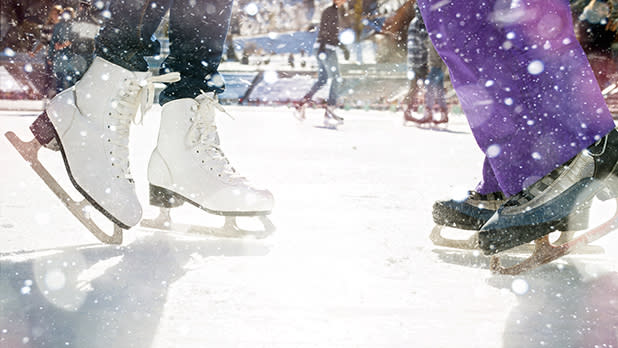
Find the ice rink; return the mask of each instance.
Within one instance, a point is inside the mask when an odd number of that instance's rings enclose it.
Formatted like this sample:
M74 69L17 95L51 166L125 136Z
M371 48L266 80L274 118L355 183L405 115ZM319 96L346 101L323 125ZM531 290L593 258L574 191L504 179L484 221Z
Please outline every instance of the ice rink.
M606 251L601 255L572 255L518 277L492 275L488 268L488 258L473 252L434 247L428 237L432 227L431 209L434 200L462 196L480 180L482 158L463 116L453 115L447 129L433 130L402 126L401 112L353 110L339 112L347 121L336 131L316 127L322 123L322 110L310 110L304 124L295 119L290 108L228 106L235 120L219 114L218 121L223 149L235 168L257 185L271 189L277 202L270 218L277 229L271 235L230 238L192 233L155 231L139 227L126 231L122 246L107 246L97 241L56 198L3 136L0 140L0 286L0 347L254 347L432 347L499 348L532 347L573 348L618 347L618 233L609 234L598 242ZM143 125L131 128L131 167L147 218L156 216L157 209L148 205L147 161L157 138L159 106L148 112ZM13 130L24 139L31 139L28 127L37 112L0 111L0 133ZM224 221L186 204L173 212L175 220L217 227ZM39 158L66 188L69 184L59 153L43 149ZM593 223L601 223L614 207L610 204L595 204ZM250 228L261 227L250 220L241 222Z

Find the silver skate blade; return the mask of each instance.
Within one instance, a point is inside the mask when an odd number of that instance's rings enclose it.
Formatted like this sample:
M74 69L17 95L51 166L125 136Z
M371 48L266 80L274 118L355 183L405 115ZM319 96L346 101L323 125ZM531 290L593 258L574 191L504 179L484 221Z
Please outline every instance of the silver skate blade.
M331 118L327 118L329 119L325 119L322 125L317 125L313 127L317 128L333 130L338 130L338 126L340 124L335 120Z
M474 231L457 231L458 234L469 232L467 235L471 236L467 239L458 239L448 238L444 232L450 227L440 225L435 225L429 237L434 245L451 248L465 250L474 250L479 248L478 243L478 232ZM599 254L604 253L604 249L602 247L594 245L583 245L572 251L573 254ZM528 243L508 250L503 253L508 254L529 254L534 252L535 248L535 243ZM571 231L561 232L559 236L552 244L557 245L563 244L573 239L575 232Z
M333 130L337 130L339 129L335 126L314 126L315 128L322 129Z
M450 227L441 225L437 225L431 230L430 239L434 245L451 248L465 250L479 250L478 231L474 231L458 230L457 233L459 234L468 232L469 238L467 239L455 239L446 237L444 231ZM534 250L534 246L531 244L525 244L511 249L510 248L509 253L529 253Z
M232 238L239 238L252 237L258 239L266 238L274 232L276 228L272 222L268 217L263 215L259 216L254 216L259 219L263 228L258 230L246 229L239 227L236 220L237 216L225 216L225 221L223 226L218 227L202 226L198 225L177 223L172 221L170 212L170 208L160 208L159 215L153 219L143 219L140 224L143 227L160 230L217 237Z
M432 230L430 235L430 239L434 244L434 245L467 250L478 249L478 233L475 233L466 240L459 240L455 239L445 238L442 233L445 226L440 225L436 225Z
M511 275L517 275L553 261L563 256L585 247L607 234L618 228L618 199L616 199L616 211L613 217L601 225L586 232L568 241L558 245L551 243L548 235L535 240L535 249L530 257L518 264L507 267L502 266L500 256L496 255L492 256L490 268L493 273Z
M88 211L96 209L85 199L79 202L72 199L40 162L38 158L38 152L42 146L36 139L26 142L22 141L14 132L8 132L4 135L20 154L30 165L35 172L70 211L97 239L106 244L121 244L123 239L123 229L116 224L114 226L112 235L106 234L89 216Z

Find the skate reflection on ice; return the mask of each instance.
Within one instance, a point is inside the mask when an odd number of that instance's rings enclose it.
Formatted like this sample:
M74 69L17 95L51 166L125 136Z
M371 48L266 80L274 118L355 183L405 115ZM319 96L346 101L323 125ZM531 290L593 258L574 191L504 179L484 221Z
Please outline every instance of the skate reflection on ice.
M517 300L517 304L510 312L505 323L502 348L521 347L523 338L528 342L544 343L549 347L616 347L618 343L616 328L618 324L618 307L614 304L618 291L618 273L610 271L588 272L582 264L567 265L554 263L522 277L496 275L487 280L490 286L512 292ZM516 292L518 284L525 282L528 290L521 293Z

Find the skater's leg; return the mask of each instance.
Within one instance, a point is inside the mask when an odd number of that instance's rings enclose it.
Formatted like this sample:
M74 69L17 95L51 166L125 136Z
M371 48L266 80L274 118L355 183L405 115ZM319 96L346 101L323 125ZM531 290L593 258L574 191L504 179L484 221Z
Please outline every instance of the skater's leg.
M185 0L175 0L170 11L170 25L169 29L170 45L170 54L162 65L162 72L179 72L181 76L181 81L170 85L162 92L159 98L161 105L173 100L184 98L194 98L200 95L200 91L222 93L225 87L223 79L218 70L230 21L233 1L231 0L197 1Z
M318 59L318 77L316 81L312 86L308 92L303 96L302 102L305 103L313 98L313 97L319 90L323 86L328 82L328 68L325 63L326 55L323 51L317 55Z
M420 120L413 117L412 113L417 110L419 105L418 101L420 91L425 88L425 82L428 72L428 53L427 49L428 39L428 35L421 17L417 8L417 15L410 23L408 28L407 53L407 77L410 83L407 108L404 112L404 119L408 121L419 122L425 122L431 120L426 117Z
M425 25L421 17L417 15L410 23L408 28L407 55L408 79L411 80L423 80L427 77L428 71L428 34L426 30Z
M448 111L446 103L443 83L444 79L444 74L440 67L432 67L428 75L426 88L425 103L426 108L431 111L432 119L434 123L444 123L448 122ZM436 105L438 106L441 114L439 119L433 119L433 109Z
M486 157L483 164L482 174L482 178L480 183L476 187L475 191L481 194L487 194L495 192L501 192L501 189L496 177L491 166L487 157Z
M428 38L428 59L429 77L428 75L429 84L434 88L434 105L437 104L442 112L446 111L446 117L448 113L448 109L446 101L444 82L445 75L444 68L444 63L433 46L430 40Z
M433 114L433 109L437 102L438 85L441 77L437 73L439 72L432 68L428 73L425 85L425 95L424 97L425 109L428 110L431 115Z
M112 1L109 8L111 15L96 38L96 44L95 55L128 70L135 71L147 71L148 67L144 57L159 54L160 45L158 41L154 40L153 36L165 13L169 10L173 0L134 0L130 1Z
M487 155L502 190L512 195L535 182L609 132L615 125L605 104L585 56L574 36L567 0L557 0L519 4L516 8L502 7L503 2L493 1L481 3L459 0L444 3L437 0L420 0L419 4L434 45L449 68L452 81L478 144Z
M328 106L336 106L337 102L338 96L339 91L342 84L342 80L336 51L327 49L326 52L325 65L327 69L328 76L331 81L327 103Z
M328 78L331 82L328 99L327 99L324 116L325 118L324 122L327 127L331 127L342 124L344 119L336 114L335 110L338 98L338 94L342 84L342 80L337 57L337 52L332 49L326 49L325 54L324 63Z
M413 112L411 111L416 111L418 107L418 98L419 88L417 82L417 80L409 80L408 92L405 99L406 107L406 111Z

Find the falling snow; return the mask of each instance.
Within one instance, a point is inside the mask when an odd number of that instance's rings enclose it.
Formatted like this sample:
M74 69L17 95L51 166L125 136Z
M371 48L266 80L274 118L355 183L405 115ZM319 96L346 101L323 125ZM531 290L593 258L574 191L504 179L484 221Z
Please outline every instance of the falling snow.
M531 15L521 11L529 4L518 0L499 2L506 9L494 21L506 28L483 43L499 52L487 57L482 49L469 49L482 35L467 36L447 59L469 63L479 57L496 60L498 54L523 56L512 79L525 81L525 89L533 90L535 103L550 95L555 113L539 113L509 83L492 75L510 71L501 63L472 71L482 78L463 81L459 97L476 111L468 124L450 84L451 119L446 127L403 127L401 113L409 83L423 88L430 83L405 66L405 49L392 33L346 29L339 32L339 41L352 51L350 60L337 53L343 71L340 114L346 121L338 130L324 129L322 108L309 108L304 123L294 119L290 101L299 100L313 83L319 60L327 60L326 54L315 55L314 44L320 11L332 3L328 0L313 0L314 12L306 9L307 1L236 1L234 27L221 71L228 76L208 75L207 87L228 87L220 100L233 105L240 99L253 106L226 106L236 119L217 118L224 151L243 175L273 191L277 205L270 218L278 229L267 237L223 238L180 231L154 231L139 226L126 232L122 246L101 245L71 216L6 141L0 143L0 161L6 169L0 179L0 328L0 347L453 347L618 347L618 308L618 233L602 238L603 253L572 255L518 277L492 275L489 271L490 259L479 253L435 247L427 237L432 229L432 204L440 198L464 199L480 180L484 158L499 159L513 150L499 145L500 127L493 123L495 136L480 152L469 128L485 124L495 110L501 123L513 121L500 113L517 115L517 132L535 132L539 140L533 149L520 153L527 163L537 163L550 156L559 129L538 130L549 119L570 120L562 95L572 94L574 83L563 77L574 69L570 61L579 54L554 13L543 13L538 27L522 29L512 24ZM160 110L156 104L145 116L143 126L132 129L130 163L145 217L155 216L158 210L148 204L147 160L156 140ZM0 132L14 131L29 141L28 127L44 104L0 99ZM223 220L187 205L174 210L174 221L220 227ZM70 186L60 154L43 148L40 156L61 185ZM33 91L0 67L0 90L29 95ZM360 19L367 27L395 11L403 1L381 1L379 10ZM614 211L613 202L594 201L591 221L605 221ZM457 13L451 26L465 28L485 15ZM605 26L608 19L587 7L578 19ZM584 133L594 124L571 121L582 141L601 136ZM3 61L23 60L26 53L2 46ZM153 38L163 43L163 52L152 60L161 63L169 52L169 42L159 31ZM107 0L92 2L102 20L111 18ZM41 63L18 65L23 76L38 75ZM82 215L112 225L92 207L82 206ZM543 54L563 49L563 60L556 63ZM527 29L536 33L537 43L522 45ZM434 1L431 11L444 11L451 1ZM451 38L438 31L432 38L441 45ZM207 5L203 19L217 14L215 5ZM241 225L263 227L250 218L242 218ZM545 76L554 80L550 85L534 89ZM583 74L578 78L594 87L594 77ZM314 98L327 99L328 84ZM541 179L535 175L525 178L525 186ZM523 255L506 256L506 262L517 262ZM78 134L85 140L96 135L83 130ZM610 96L618 90L615 85L605 92ZM603 107L596 109L597 117L607 112ZM109 82L110 73L96 77ZM164 5L152 1L152 11ZM187 7L195 7L198 0L190 0ZM120 163L117 152L109 160ZM241 94L252 85L252 95ZM457 236L467 232L446 230Z

